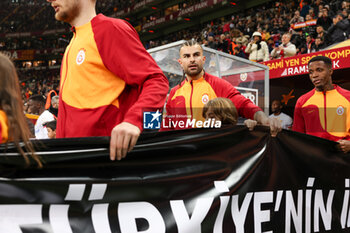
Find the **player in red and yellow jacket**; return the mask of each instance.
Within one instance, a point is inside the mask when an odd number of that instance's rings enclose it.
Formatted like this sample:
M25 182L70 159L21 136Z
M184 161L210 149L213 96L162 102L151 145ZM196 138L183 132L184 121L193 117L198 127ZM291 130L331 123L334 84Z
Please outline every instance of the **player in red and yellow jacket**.
M350 126L350 91L344 89L336 85L332 85L332 61L328 57L318 56L311 59L308 64L309 68L309 73L310 79L316 88L305 94L299 98L295 106L293 130L335 141L339 141L340 145L344 152L348 152L350 149Z
M277 121L269 118L262 112L260 108L255 105L249 100L240 94L231 84L224 80L204 72L203 67L206 58L203 54L203 48L196 42L192 40L184 43L180 50L180 57L179 62L183 69L185 74L185 79L182 83L171 90L166 107L166 114L162 126L162 130L189 128L189 124L184 124L181 122L196 121L205 121L202 115L203 107L208 101L217 97L222 97L230 99L238 110L238 114L243 117L253 119L261 124L270 126L272 135L275 136L281 129L281 124Z
M261 111L261 109L255 105L248 99L241 95L231 84L224 80L204 72L203 76L196 80L191 80L185 79L182 83L171 90L166 107L167 117L165 121L170 123L163 123L163 126L176 129L184 129L176 121L182 119L184 122L190 116L190 120L203 121L205 120L202 115L202 111L204 106L208 101L217 97L222 97L230 99L234 104L238 111L239 115L250 119L254 119L254 114L259 111Z
M121 159L135 145L142 128L142 111L154 111L163 107L168 89L168 81L156 63L145 49L140 41L137 33L131 25L123 20L107 17L101 14L97 15L95 9L96 0L48 0L55 10L55 19L71 24L74 35L66 49L62 62L61 71L59 111L57 126L57 137L68 137L111 136L110 153L111 159Z

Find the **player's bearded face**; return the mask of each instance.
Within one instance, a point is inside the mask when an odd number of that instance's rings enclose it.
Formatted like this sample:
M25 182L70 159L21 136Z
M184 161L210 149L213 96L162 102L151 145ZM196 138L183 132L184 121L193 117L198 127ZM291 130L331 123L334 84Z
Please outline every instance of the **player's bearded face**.
M79 6L79 0L55 0L57 1L53 1L51 4L55 11L55 16L56 20L63 21L69 23L71 23L74 19L74 18L78 16L81 8Z
M205 62L205 58L203 55L203 51L201 47L197 45L193 46L184 46L180 51L180 57L179 61L186 75L193 77L201 73L203 69L203 66Z

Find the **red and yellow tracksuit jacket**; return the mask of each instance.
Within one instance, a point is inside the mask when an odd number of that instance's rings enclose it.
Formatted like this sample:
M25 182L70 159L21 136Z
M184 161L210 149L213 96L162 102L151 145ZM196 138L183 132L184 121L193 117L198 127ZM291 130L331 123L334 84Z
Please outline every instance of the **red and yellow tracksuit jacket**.
M4 143L7 142L8 138L8 122L6 114L4 111L0 110L0 143Z
M248 99L242 95L228 82L215 76L205 73L203 77L197 80L188 81L187 79L177 86L172 89L169 95L166 107L166 115L164 119L162 130L177 129L184 129L177 124L173 126L172 122L186 121L187 119L199 121L203 121L205 120L202 115L204 105L210 100L219 97L229 98L233 103L237 109L239 115L250 119L254 119L254 115L257 111L261 111L261 109L255 105Z
M163 107L168 89L168 81L154 60L144 48L140 41L137 33L131 25L122 20L107 17L99 14L86 24L72 29L74 34L66 50L62 61L61 72L59 110L57 126L57 137L73 137L108 136L115 125L124 122L128 122L139 127L142 132L142 111L155 111Z
M305 94L299 98L295 106L293 130L304 133L324 138L330 140L337 141L341 139L350 139L350 91L344 89L334 84L334 89L329 91L323 92L316 91L315 89Z

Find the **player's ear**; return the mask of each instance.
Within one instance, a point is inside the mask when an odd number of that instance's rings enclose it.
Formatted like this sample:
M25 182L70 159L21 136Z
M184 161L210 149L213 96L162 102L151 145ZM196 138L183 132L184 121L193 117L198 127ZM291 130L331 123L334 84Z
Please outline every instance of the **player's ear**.
M179 57L178 61L182 68L182 59L180 58Z

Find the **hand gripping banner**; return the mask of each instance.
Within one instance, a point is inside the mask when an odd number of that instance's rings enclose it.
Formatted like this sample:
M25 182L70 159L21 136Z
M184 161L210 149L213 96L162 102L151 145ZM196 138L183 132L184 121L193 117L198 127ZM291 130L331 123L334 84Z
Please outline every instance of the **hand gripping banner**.
M43 140L36 143L39 148L37 152L45 163L43 168L25 167L23 159L10 144L5 152L5 146L0 147L0 233L110 233L114 232L131 233L224 233L263 232L274 233L350 232L350 155L338 151L337 143L306 135L289 131L283 131L275 138L271 137L267 128L259 127L250 132L243 125L218 129L197 129L168 132L142 134L135 149L122 161L112 162L108 159L109 138L83 138L48 140Z

